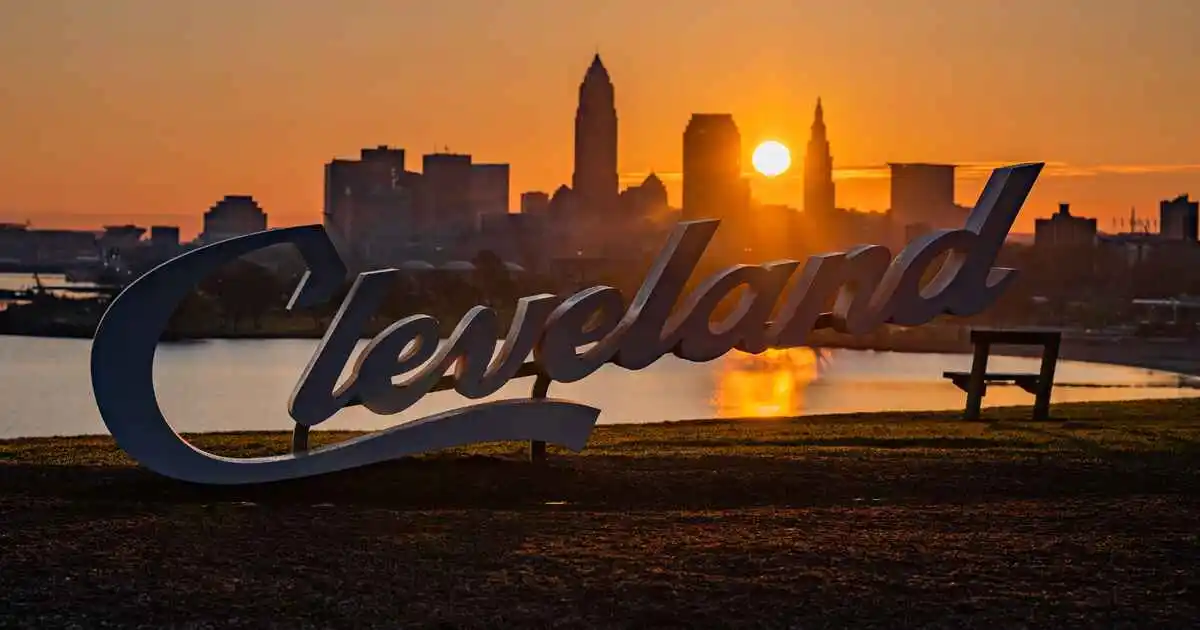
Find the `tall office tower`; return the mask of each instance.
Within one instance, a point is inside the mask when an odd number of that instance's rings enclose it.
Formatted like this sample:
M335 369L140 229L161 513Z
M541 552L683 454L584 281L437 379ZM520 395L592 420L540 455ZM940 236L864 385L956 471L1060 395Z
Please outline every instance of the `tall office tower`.
M473 164L471 180L471 201L473 212L480 225L488 217L502 216L508 214L509 210L510 182L510 164Z
M835 207L835 189L832 177L832 157L823 116L823 110L820 98L818 98L806 154L804 177L804 211L829 214Z
M472 178L474 171L471 156L466 154L436 153L423 156L423 204L422 215L429 228L436 232L472 230L477 227L472 205Z
M419 193L421 174L405 171L405 150L382 146L361 149L359 160L336 159L325 165L325 187L324 224L360 262L371 263L384 261L391 250L419 231L415 214L415 201Z
M731 114L693 114L683 135L683 219L688 220L717 218L723 220L736 219L748 209L748 189L741 172L741 135Z
M1174 240L1182 240L1196 242L1200 231L1200 202L1190 199L1186 193L1169 200L1160 201L1160 218L1159 229L1163 237Z
M923 222L934 229L959 227L966 214L957 212L954 199L955 189L955 166L942 164L902 163L890 163L891 178L890 189L893 222L900 227Z
M601 218L616 209L619 192L617 162L617 129L618 121L615 106L614 88L607 71L597 53L589 67L579 88L579 98L575 121L574 169L572 187L579 212L587 217Z

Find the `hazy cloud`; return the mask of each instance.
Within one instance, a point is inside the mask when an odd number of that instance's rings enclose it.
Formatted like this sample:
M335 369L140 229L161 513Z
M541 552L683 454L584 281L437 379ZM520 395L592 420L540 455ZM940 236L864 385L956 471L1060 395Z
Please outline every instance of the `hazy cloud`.
M1047 161L1042 177L1093 177L1103 175L1132 175L1200 173L1200 164L1127 164L1075 165L1062 162ZM833 178L839 181L852 180L885 179L890 177L887 164L838 167L834 169ZM963 178L985 178L995 169L1013 164L1013 162L963 162L956 164L958 175ZM650 173L627 173L620 176L623 183L641 183ZM664 181L682 181L682 172L659 172L655 174ZM798 180L804 176L798 171L792 171L780 178ZM755 173L746 173L748 177Z

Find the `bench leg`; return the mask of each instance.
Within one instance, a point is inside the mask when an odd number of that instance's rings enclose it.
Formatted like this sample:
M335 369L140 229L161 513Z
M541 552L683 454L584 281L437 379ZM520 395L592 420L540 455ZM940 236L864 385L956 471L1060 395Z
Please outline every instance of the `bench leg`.
M1050 401L1056 365L1059 352L1059 342L1055 341L1045 345L1038 381L1033 416L1034 420L1049 420L1049 413Z
M990 349L990 344L986 342L980 342L975 345L971 374L968 386L966 406L964 416L965 420L979 420L981 413L981 406L985 388L985 378Z

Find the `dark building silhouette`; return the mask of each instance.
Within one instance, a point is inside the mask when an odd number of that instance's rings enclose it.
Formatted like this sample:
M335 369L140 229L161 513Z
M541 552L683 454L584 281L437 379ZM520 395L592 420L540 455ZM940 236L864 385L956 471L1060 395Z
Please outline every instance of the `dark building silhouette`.
M954 204L955 172L955 165L929 164L912 164L893 163L889 164L891 174L890 190L892 212L902 216L906 224L920 222L932 211L940 207Z
M970 210L955 205L955 166L946 164L892 163L888 165L891 172L890 192L891 196L891 220L898 230L906 230L909 225L924 224L930 229L960 228Z
M28 224L0 223L0 263L8 265L57 265L72 264L81 262L94 263L101 260L99 241L95 232L86 230L42 230L30 229Z
M749 196L748 184L742 178L740 133L731 114L693 114L684 133L683 142L683 199L682 212L684 220L717 218L723 220L723 230L728 231L727 220L735 220L745 213Z
M1060 202L1058 214L1046 219L1036 219L1035 224L1035 247L1042 248L1050 247L1061 248L1093 247L1097 241L1097 219L1071 216L1069 204Z
M106 256L117 255L127 253L137 249L141 243L142 238L146 232L146 228L130 224L105 226L98 240L102 253ZM265 229L265 214L264 216L263 229Z
M180 238L180 228L177 226L163 226L151 226L150 231L150 245L155 248L170 249L179 247L181 242Z
M664 182L658 177L656 173L651 172L640 186L644 189L652 191L655 199L659 201L664 205L669 205L669 200L668 193Z
M550 204L550 195L541 191L529 191L521 194L520 205L520 212L523 214L528 214L532 216L538 216L543 215L549 210Z
M904 238L906 243L913 241L932 232L933 228L928 223L920 222L911 223L904 226Z
M575 192L571 188L564 184L559 186L551 196L548 209L550 216L557 220L562 220L572 216L578 206Z
M664 211L668 208L668 195L665 185L655 173L651 173L638 185L629 187L621 193L622 216L637 221L644 220ZM633 224L635 230L637 224Z
M37 262L36 239L28 225L19 223L0 223L0 263L7 265L31 264ZM94 249L95 239L93 234L92 244Z
M85 260L100 260L101 254L97 237L93 232L82 230L49 229L31 231L35 238L35 263L54 263Z
M509 209L510 179L510 166L506 164L472 164L471 192L471 203L476 220L482 224L486 217L502 216L508 214Z
M267 229L267 215L250 195L228 195L216 203L203 216L203 231L199 240L206 244Z
M804 177L804 211L822 214L831 214L835 207L835 187L832 177L832 157L823 116L823 110L820 98L818 98L806 154Z
M155 225L150 227L150 234L147 244L150 257L157 260L165 260L178 254L181 250L180 227L174 226Z
M329 231L342 240L351 253L369 259L379 256L385 250L419 231L421 217L417 216L421 179L421 174L405 170L405 149L382 146L361 149L359 160L336 159L325 165L324 224Z
M1200 201L1190 200L1188 195L1184 194L1169 200L1160 201L1160 232L1163 237L1169 239L1196 242L1200 231Z
M614 87L598 53L589 67L579 88L579 98L575 121L574 169L572 185L578 210L586 216L594 218L602 217L616 208L618 197L617 133L618 121L615 106Z
M474 170L471 156L466 154L442 153L423 155L423 204L422 214L426 220L425 228L429 229L435 225L458 231L472 229L476 224L473 209L471 192Z
M667 207L669 202L667 189L661 179L656 173L651 172L636 189L638 193L643 199L645 203L655 206Z

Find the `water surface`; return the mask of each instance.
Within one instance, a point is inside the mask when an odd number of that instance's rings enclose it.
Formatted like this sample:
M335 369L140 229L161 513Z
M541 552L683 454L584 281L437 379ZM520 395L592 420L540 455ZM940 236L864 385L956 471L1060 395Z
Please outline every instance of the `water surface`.
M921 354L797 348L750 355L735 352L710 363L694 364L668 356L642 371L630 372L609 364L582 382L552 385L550 395L602 408L600 423L634 423L717 417L746 418L877 411L962 409L966 396L940 376L947 369L969 370L968 355ZM219 431L292 428L286 409L288 397L317 342L313 340L213 340L159 345L154 373L160 406L174 427L181 431ZM0 336L0 438L107 433L95 406L90 383L90 340ZM1125 367L1061 361L1056 375L1055 402L1113 400L1194 396L1200 391L1180 385L1184 378L1168 373ZM362 408L345 409L318 428L327 429L376 429L470 403L450 390L432 394L398 416L377 416ZM990 387L984 406L1031 404L1033 397L1016 387ZM995 371L1037 371L1038 359L994 357L988 366ZM533 378L513 380L491 399L528 396Z

